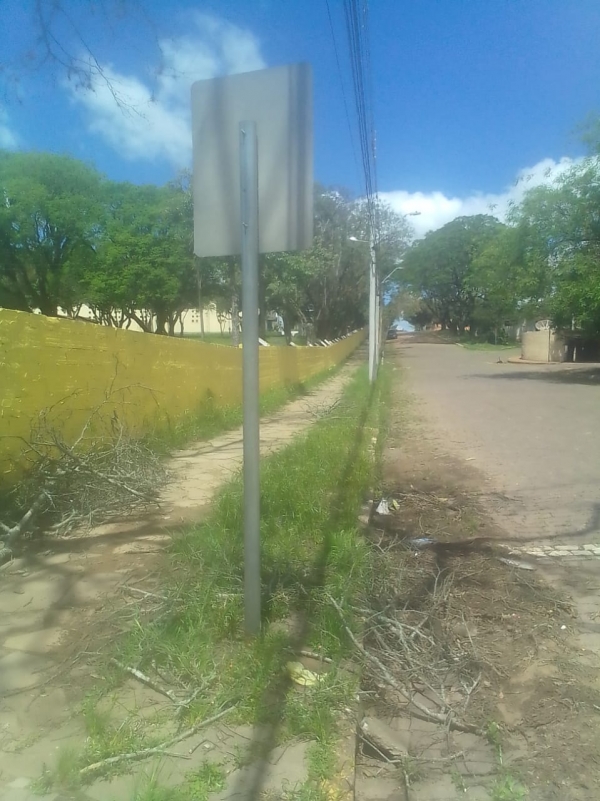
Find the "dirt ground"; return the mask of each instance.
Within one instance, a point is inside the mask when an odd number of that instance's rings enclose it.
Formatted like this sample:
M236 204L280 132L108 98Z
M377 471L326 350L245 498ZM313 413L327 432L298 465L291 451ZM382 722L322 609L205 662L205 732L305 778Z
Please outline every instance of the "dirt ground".
M365 688L372 700L364 710L356 789L358 801L452 801L463 798L485 801L591 801L600 797L600 559L593 551L556 544L557 526L552 530L508 526L513 511L502 507L503 486L485 434L485 408L479 409L471 433L463 410L461 429L453 428L454 410L438 415L440 404L459 380L456 365L481 375L481 364L495 364L496 354L462 353L451 362L454 346L438 346L440 351L421 364L417 341L400 342L386 349L396 371L394 408L385 456L384 483L391 514L372 516L368 535L390 567L384 583L376 592L371 616L366 618L366 646L408 693L390 687L376 663ZM497 397L487 425L498 423L493 417L506 401ZM443 723L423 718L422 708L442 715ZM514 474L524 470L513 447ZM434 362L446 364L436 377L429 369ZM477 464L472 446L474 436L480 437ZM571 466L578 458L569 452L564 459ZM484 393L479 403L492 403ZM485 472L486 457L494 466ZM488 436L502 439L498 430Z

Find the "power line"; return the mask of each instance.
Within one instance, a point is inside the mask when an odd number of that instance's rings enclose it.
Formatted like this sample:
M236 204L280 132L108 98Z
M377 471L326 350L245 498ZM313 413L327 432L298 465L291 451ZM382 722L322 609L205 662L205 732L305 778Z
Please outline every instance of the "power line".
M369 33L368 0L344 0L344 6L357 121L369 222L373 236L377 235L376 204L377 194L377 177L375 145L375 133L373 103L373 82Z
M352 151L356 169L359 175L360 172L355 140L350 117L349 109L342 72L334 26L330 7L329 0L325 0L331 36L333 44L338 73L342 94L346 120L348 128Z

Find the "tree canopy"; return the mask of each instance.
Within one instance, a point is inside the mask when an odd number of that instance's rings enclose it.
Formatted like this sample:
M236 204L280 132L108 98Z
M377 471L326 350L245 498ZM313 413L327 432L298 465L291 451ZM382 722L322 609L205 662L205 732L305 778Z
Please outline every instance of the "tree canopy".
M421 240L417 241L405 256L402 273L403 283L420 298L435 320L445 328L461 331L474 325L478 303L482 298L482 291L476 276L475 264L478 258L502 228L502 224L492 216L477 215L470 217L460 217L437 230L429 233Z
M573 328L590 337L600 335L600 155L592 155L568 168L546 183L526 191L522 201L509 209L505 224L486 214L458 218L415 243L405 256L402 274L403 303L408 309L408 319L418 325L431 322L456 331L467 329L483 335L496 334L504 323L534 322L539 319L550 319L556 328Z
M193 254L193 211L189 173L183 172L165 186L139 185L109 181L90 166L69 157L43 153L0 153L0 305L55 316L60 310L74 316L85 303L96 322L123 328L134 322L147 332L174 334L185 310L215 302L220 313L232 315L235 336L241 299L241 279L238 259L197 259ZM315 236L313 248L304 252L268 254L261 256L261 317L264 322L268 310L281 314L288 339L297 325L319 338L333 338L365 324L368 304L368 246L362 241L370 237L370 218L366 205L343 191L315 187ZM411 232L406 219L382 203L376 208L378 265L382 276L395 266L409 244Z

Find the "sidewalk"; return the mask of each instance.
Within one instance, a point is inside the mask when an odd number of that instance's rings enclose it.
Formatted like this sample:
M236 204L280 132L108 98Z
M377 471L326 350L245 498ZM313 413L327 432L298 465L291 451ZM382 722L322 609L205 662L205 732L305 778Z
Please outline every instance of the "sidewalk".
M238 429L174 454L167 465L172 476L162 492L160 511L101 526L66 539L46 540L42 549L14 560L0 571L0 604L4 614L0 627L0 799L4 801L28 801L40 797L27 788L39 776L43 763L51 764L60 745L81 743L81 729L72 718L72 709L90 676L85 655L102 650L104 644L98 636L98 624L126 585L130 588L160 567L161 554L179 525L201 519L218 490L240 469L242 461L242 431ZM337 374L304 397L292 402L261 423L261 453L266 455L281 449L336 403L363 356L355 355ZM116 787L111 786L108 798L118 798ZM88 792L91 799L105 796ZM55 792L47 798L59 799Z

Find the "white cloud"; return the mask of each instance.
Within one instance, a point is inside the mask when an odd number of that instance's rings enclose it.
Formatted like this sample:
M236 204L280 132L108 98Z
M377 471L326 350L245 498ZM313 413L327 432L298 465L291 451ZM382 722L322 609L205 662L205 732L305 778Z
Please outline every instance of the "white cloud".
M17 147L18 143L18 139L17 135L11 127L9 117L6 111L0 105L0 149L13 149Z
M449 197L439 191L427 193L401 190L380 193L380 197L389 203L398 212L409 215L417 237L422 237L427 232L441 227L457 217L478 214L492 214L503 221L511 202L519 202L528 189L551 181L578 161L563 156L558 162L550 158L544 159L533 166L519 171L513 184L500 193L474 193L465 197Z
M176 167L188 166L191 159L190 89L192 81L259 69L265 66L258 41L251 32L211 16L196 13L192 18L192 32L185 36L159 41L163 63L153 79L121 74L113 65L104 65L92 75L92 87L79 87L69 83L66 87L75 101L85 109L89 131L100 136L121 155L132 160L153 160L165 158Z

